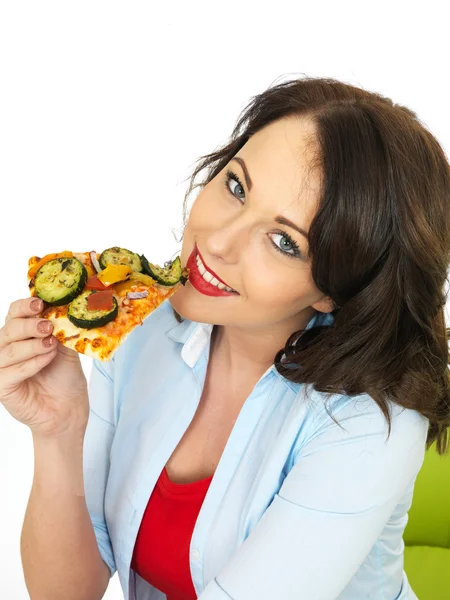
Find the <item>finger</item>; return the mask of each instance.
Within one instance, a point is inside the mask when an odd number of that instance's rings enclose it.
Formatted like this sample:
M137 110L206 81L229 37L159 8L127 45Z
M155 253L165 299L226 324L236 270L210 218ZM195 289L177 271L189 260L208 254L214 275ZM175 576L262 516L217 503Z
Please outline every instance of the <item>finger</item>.
M0 350L15 342L31 338L41 338L53 333L53 323L48 319L14 318L7 322L0 330Z
M31 298L19 299L11 303L10 307L5 319L5 323L9 322L12 319L16 318L34 316L38 315L44 308L44 304L42 300L38 298L34 297L29 297Z
M11 389L15 387L36 374L51 362L57 354L56 348L43 354L37 355L25 361L18 363L0 371L0 390L6 390ZM5 403L8 401L8 392L6 391L0 398L0 402Z
M51 335L43 338L36 338L17 341L9 344L3 348L0 349L0 369L8 367L25 361L54 349L58 347L58 339Z

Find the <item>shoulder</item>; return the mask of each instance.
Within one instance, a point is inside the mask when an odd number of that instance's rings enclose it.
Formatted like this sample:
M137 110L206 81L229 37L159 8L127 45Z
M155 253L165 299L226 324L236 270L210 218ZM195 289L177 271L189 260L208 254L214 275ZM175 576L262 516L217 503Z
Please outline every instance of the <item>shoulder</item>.
M334 394L328 398L325 394L309 389L306 398L304 390L299 392L298 399L306 403L306 411L308 424L305 435L299 438L295 456L305 456L327 447L353 458L356 453L364 453L367 459L372 454L374 460L382 463L386 460L411 461L422 464L429 425L429 420L416 410L404 408L393 402L387 403L391 426L389 431L388 421L377 402L368 394L361 394L354 397L342 394Z
M353 396L342 394L337 394L328 395L314 389L309 385L299 390L297 396L297 402L305 404L309 426L308 431L311 437L327 434L332 431L339 437L346 437L350 435L362 435L369 436L375 432L388 434L388 422L380 407L373 397L366 393ZM429 420L416 410L405 408L389 400L387 406L391 424L391 435L398 440L406 437L410 439L411 434L416 434L420 437L427 436ZM336 424L332 417L340 424Z
M285 482L283 493L294 498L301 496L303 504L330 511L340 512L365 511L381 505L391 498L394 504L414 481L423 463L429 422L427 418L416 411L390 403L391 431L388 437L388 423L378 404L367 393L354 397L339 395L332 396L328 403L328 410L337 423L325 412L323 398L320 404L318 395L314 396L314 413L309 416L315 425L308 428L308 435L303 437L297 448L292 469ZM304 481L308 481L308 487L304 487Z

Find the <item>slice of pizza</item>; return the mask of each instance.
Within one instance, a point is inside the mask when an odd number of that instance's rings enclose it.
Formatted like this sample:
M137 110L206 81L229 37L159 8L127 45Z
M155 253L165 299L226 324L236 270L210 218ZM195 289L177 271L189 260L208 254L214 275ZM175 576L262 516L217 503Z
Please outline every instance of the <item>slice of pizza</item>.
M139 325L162 303L178 291L187 281L189 269L182 268L179 256L165 264L164 268L149 262L145 256L117 246L105 250L101 253L65 251L40 257L34 256L28 260L28 284L31 296L40 297L44 302L44 310L37 316L50 320L54 327L52 334L64 345L82 354L107 362L134 328Z

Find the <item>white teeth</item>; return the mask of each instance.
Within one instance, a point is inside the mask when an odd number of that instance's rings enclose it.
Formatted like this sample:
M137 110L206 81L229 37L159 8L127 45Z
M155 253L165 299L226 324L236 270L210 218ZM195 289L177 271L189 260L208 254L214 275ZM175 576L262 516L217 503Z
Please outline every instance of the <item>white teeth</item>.
M210 280L210 284L211 283L222 289L225 288L225 285L220 282L214 277Z
M200 257L197 255L196 261L197 263L198 269L203 278L209 283L219 288L220 289L224 289L228 291L233 292L234 290L218 281L212 274L208 272L201 261Z
M205 269L202 274L203 278L208 282L212 282L211 281L214 277L208 272Z

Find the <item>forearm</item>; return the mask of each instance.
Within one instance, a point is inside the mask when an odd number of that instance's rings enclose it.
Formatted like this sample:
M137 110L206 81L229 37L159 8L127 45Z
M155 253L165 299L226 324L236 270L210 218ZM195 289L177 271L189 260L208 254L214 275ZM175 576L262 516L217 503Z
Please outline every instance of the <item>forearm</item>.
M82 459L84 434L77 433L60 439L46 439L33 437L35 463L34 478L21 535L21 555L26 584L32 600L98 600L102 598L109 581L109 571L101 558L84 496L83 465Z

